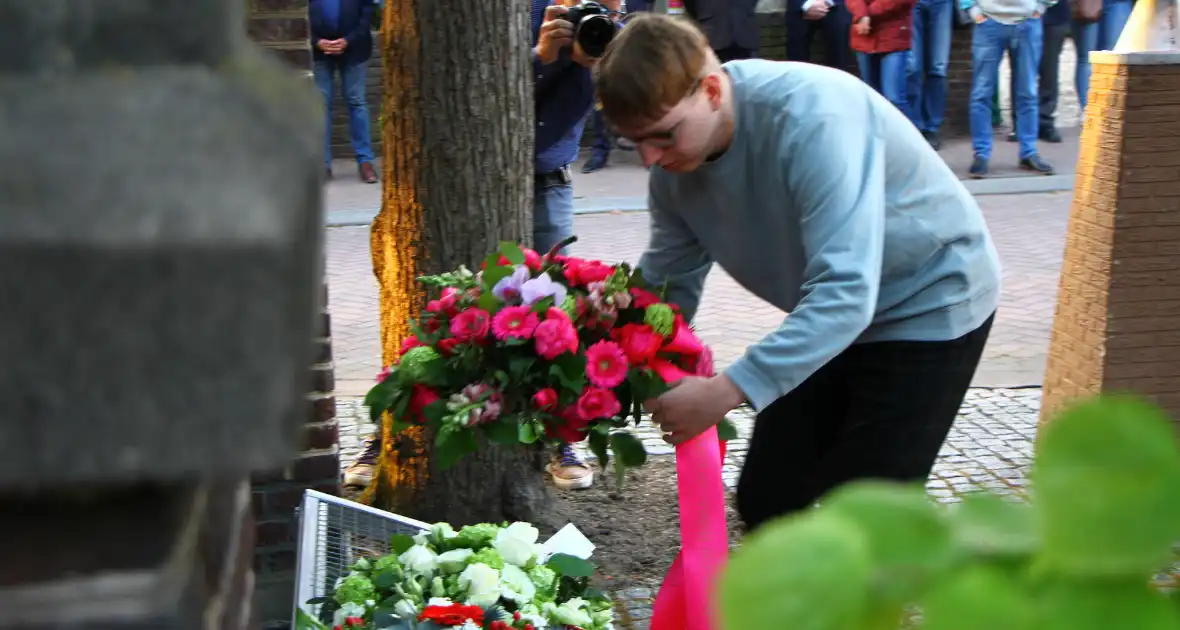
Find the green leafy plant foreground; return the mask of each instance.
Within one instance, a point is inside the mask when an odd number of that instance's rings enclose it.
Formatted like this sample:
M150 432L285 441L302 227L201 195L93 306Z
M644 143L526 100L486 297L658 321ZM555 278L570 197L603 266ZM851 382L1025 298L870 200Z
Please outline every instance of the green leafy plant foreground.
M961 504L948 508L933 503L920 486L861 481L841 488L824 499L822 507L772 523L747 538L732 560L719 590L725 630L776 628L795 630L892 630L917 609L913 626L930 630L1180 630L1180 598L1149 586L1149 578L1173 560L1172 544L1180 539L1180 454L1170 422L1158 408L1132 397L1111 396L1093 399L1068 410L1042 430L1032 476L1035 496L1030 504L986 494L968 495Z

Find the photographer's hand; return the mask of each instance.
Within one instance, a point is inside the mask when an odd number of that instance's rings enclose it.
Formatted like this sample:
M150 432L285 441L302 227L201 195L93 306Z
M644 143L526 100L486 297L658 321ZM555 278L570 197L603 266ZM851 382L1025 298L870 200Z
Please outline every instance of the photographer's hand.
M558 57L561 50L572 45L574 32L573 25L561 17L568 11L567 7L554 5L546 8L544 20L540 28L539 36L535 51L539 60L544 64L553 63Z

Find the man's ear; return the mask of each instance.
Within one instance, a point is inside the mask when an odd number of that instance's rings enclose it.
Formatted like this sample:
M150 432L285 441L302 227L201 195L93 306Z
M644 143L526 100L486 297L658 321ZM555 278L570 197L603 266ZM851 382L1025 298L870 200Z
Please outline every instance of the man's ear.
M714 111L718 110L721 106L723 86L723 80L720 73L715 72L709 74L702 79L701 88Z

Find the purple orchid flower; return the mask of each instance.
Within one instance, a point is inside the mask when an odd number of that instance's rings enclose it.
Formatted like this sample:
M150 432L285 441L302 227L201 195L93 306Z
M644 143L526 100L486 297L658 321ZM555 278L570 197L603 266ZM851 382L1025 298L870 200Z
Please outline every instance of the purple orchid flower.
M492 291L495 296L505 303L511 303L519 298L522 293L522 286L529 280L530 274L530 270L524 265L517 265L511 275L504 278L497 282Z
M546 271L537 277L523 283L520 292L523 304L530 305L546 297L552 296L554 300L554 306L560 307L567 295L567 290L565 286L553 280Z

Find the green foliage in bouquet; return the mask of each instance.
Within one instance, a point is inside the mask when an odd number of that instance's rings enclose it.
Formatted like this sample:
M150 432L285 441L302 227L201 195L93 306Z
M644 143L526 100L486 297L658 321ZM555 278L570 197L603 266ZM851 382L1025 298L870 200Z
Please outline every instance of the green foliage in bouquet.
M891 630L916 607L918 628L937 630L1180 630L1180 599L1149 586L1149 578L1172 561L1172 544L1180 539L1180 450L1168 419L1158 408L1133 398L1108 396L1077 405L1043 428L1032 478L1035 492L1031 505L986 494L968 495L960 505L945 509L932 503L922 487L873 482L852 483L830 494L817 509L772 523L749 537L734 557L721 586L722 615L727 629L780 628L795 630Z
M390 542L390 554L376 559L358 559L348 574L339 578L332 595L307 601L308 607L319 605L319 619L301 611L296 630L441 630L448 627L463 630L533 630L568 628L587 630L611 630L614 605L605 594L589 586L596 567L589 561L561 553L542 559L537 529L521 521L510 525L478 524L455 531L449 524L440 523L418 536L395 535Z
M613 457L619 482L626 467L641 466L647 455L639 439L624 428L640 421L643 402L664 392L668 385L683 378L713 375L712 355L673 305L648 288L641 275L626 264L614 265L550 253L544 256L505 241L476 274L464 268L418 279L434 296L419 319L411 324L412 335L403 344L399 361L385 370L364 400L375 421L389 413L392 435L417 424L433 429L435 463L443 470L480 446L479 434L498 444L577 443L586 440L604 468ZM732 439L737 434L727 421L719 428L721 440Z

